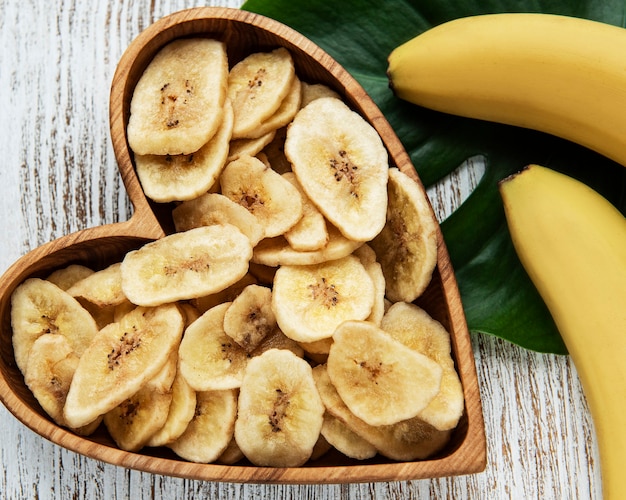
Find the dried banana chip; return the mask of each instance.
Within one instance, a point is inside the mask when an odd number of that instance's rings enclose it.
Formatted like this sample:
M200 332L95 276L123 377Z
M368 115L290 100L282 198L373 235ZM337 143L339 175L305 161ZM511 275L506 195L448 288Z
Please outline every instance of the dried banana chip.
M43 409L58 425L67 427L68 425L63 416L63 409L69 388L75 371L78 364L79 358L74 351L65 336L60 334L47 334L40 337L34 342L30 352L26 369L25 382ZM73 430L80 435L88 435L94 432L100 423L100 418L89 425Z
M220 181L223 195L246 208L257 220L264 230L264 237L272 237L280 235L291 228L299 221L303 214L302 199L297 189L280 175L271 169L266 167L257 157L243 156L238 159L229 163L223 170Z
M392 305L382 319L381 328L397 340L434 360L442 367L443 371L440 392L419 415L421 419L440 430L449 430L455 428L464 411L464 402L463 389L451 355L451 344L449 332L425 311L416 305L411 303L398 302Z
M347 427L341 420L326 412L324 415L324 421L322 426L321 433L327 441L336 449L346 456L359 460L363 460L374 457L377 453L376 448L370 443Z
M328 230L326 224L325 218L304 192L293 172L288 172L281 175L298 189L302 198L303 206L303 216L296 224L283 235L293 249L300 251L314 251L325 247L329 240Z
M309 197L329 221L333 223L347 238L360 241L369 241L380 232L384 225L387 207L387 183L389 167L387 152L376 130L365 120L340 100L333 98L318 98L300 110L288 128L285 143L285 154L290 162L298 180Z
M144 192L148 197L157 202L163 202L191 200L209 191L215 183L228 158L233 122L233 112L228 100L224 107L223 118L217 130L211 139L197 151L191 153L178 155L135 155L136 171Z
M224 332L224 316L231 303L223 303L207 311L187 328L179 347L179 369L187 382L194 390L199 391L224 390L238 388L241 384L248 359L248 353Z
M153 308L138 307L124 316L119 322L108 325L99 332L81 357L73 378L67 397L64 409L64 417L70 426L79 427L87 424L116 407L138 391L146 382L159 373L168 361L172 352L179 344L183 329L183 319L176 305L168 304Z
M337 327L343 322L349 320L363 320L370 315L374 301L374 286L367 272L357 257L350 255L343 258L316 265L304 266L281 266L276 272L272 297L272 305L279 327L289 337L299 342L312 342L331 337Z
M56 285L61 289L66 290L79 281L95 272L89 267L77 264L72 264L64 268L59 269L51 273L46 279Z
M435 397L441 387L442 369L435 361L407 347L371 323L364 321L344 321L335 331L327 362L328 375L337 391L352 413L372 426L389 425L417 416Z
M258 356L250 358L240 390L238 418L235 423L235 439L242 452L256 466L295 467L303 465L310 457L319 436L323 420L324 407L321 401L314 382L309 364L289 351L281 349L271 349Z
M354 250L361 246L363 242L348 239L340 233L340 231L329 223L327 226L329 240L327 244L319 250L303 251L296 250L291 247L286 239L282 236L264 239L254 248L252 260L253 263L275 268L284 265L309 265L318 264L329 261L339 259L351 254Z
M374 445L380 454L391 459L401 461L408 461L426 459L442 449L450 441L451 431L439 431L417 417L390 425L372 426L355 416L344 403L329 378L326 365L318 365L313 370L313 375L320 395L327 411L340 420L352 431Z
M289 91L287 95L283 100L276 112L258 126L243 136L249 138L255 138L260 137L277 130L285 126L291 122L297 112L300 108L301 98L301 87L300 80L296 77L294 77Z
M360 260L373 282L375 291L375 298L371 313L367 320L378 326L380 326L385 310L385 301L386 281L382 271L382 267L377 261L375 252L367 243L356 249L354 253Z
M177 371L172 387L172 397L165 422L161 428L151 435L145 444L146 446L155 447L168 445L180 437L187 427L194 415L196 407L196 392L188 384L180 372L181 371Z
M228 65L225 45L220 41L203 38L174 40L161 49L146 68L135 88L131 102L127 134L130 147L136 155L174 155L189 154L197 151L212 138L222 120L225 99L227 95Z
M325 355L327 356L330 350L333 341L332 337L328 337L317 341L311 342L299 342L299 344L309 356L311 354Z
M109 433L119 448L128 451L137 451L144 447L151 436L161 428L166 422L172 400L172 393L171 388L176 371L177 358L173 350L174 355L170 357L155 379L150 380L134 394L104 415L103 421Z
M30 350L36 339L43 335L53 333L61 334L66 337L77 356L81 356L96 334L98 330L95 320L76 299L51 282L37 278L30 278L17 287L11 297L11 310L12 342L16 364L24 375Z
M250 55L235 65L230 71L228 78L228 97L232 100L235 117L235 123L233 133L233 138L239 138L244 137L252 131L256 129L276 112L291 89L295 74L295 68L291 55L287 49L281 47L269 52L257 52Z
M187 460L199 463L211 463L217 460L226 449L232 439L234 425L237 414L237 395L235 390L225 390L221 391L212 391L198 392L196 398L196 405L194 415L183 434L173 442L168 445L178 456Z
M241 451L235 440L233 436L227 447L218 458L216 462L227 465L232 465L244 459L245 457Z
M129 300L137 305L150 306L205 296L223 290L243 277L248 269L248 263L252 255L252 247L248 238L232 224L223 224L197 228L181 233L176 233L147 244L139 249L126 254L122 262L122 287Z
M271 131L257 138L248 139L244 138L231 140L229 147L227 162L233 161L243 156L257 156L266 146L272 142L276 134L276 131Z
M333 97L339 99L341 99L340 95L335 91L326 85L325 84L317 83L313 84L305 82L302 82L301 91L302 94L301 99L301 107L304 107L311 102L319 98L326 97Z
M257 285L249 285L236 297L225 312L223 330L248 353L254 351L261 343L276 327L276 319L272 310L271 298L272 292L270 288Z
M423 292L431 280L432 274L437 262L437 246L436 221L427 199L416 183L407 175L396 168L389 169L387 221L384 228L370 243L377 255L386 279L386 297L393 302L412 302Z
M121 263L114 263L106 268L92 273L83 279L78 281L74 285L67 289L67 292L74 297L86 300L100 308L119 305L127 301L121 286Z
M254 216L247 209L223 195L218 193L207 193L195 199L183 202L172 211L173 220L177 232L183 232L194 228L211 225L229 223L234 225L249 238L251 245L254 246L263 238L264 230L262 226Z

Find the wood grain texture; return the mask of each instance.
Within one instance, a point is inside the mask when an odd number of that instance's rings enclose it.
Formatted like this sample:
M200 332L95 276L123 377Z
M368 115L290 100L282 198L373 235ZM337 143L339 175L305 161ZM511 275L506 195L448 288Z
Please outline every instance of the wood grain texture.
M0 85L9 92L0 121L0 144L5 164L0 171L0 228L3 232L0 255L0 272L4 272L20 255L47 242L77 230L130 219L133 209L117 170L108 130L109 87L119 58L132 39L149 24L168 13L198 5L188 1L167 0L160 2L133 0L91 2L63 0L57 2L0 0ZM488 446L488 465L484 473L427 480L335 485L277 485L218 483L168 477L115 467L66 450L36 435L16 420L4 407L0 407L0 498L14 499L29 498L322 498L600 498L600 478L593 427L577 376L569 358L528 352L497 339L476 333L472 338L485 421ZM447 184L429 191L439 217L444 218L464 197L476 179L471 169L456 172ZM237 7L240 1L209 2L209 4Z

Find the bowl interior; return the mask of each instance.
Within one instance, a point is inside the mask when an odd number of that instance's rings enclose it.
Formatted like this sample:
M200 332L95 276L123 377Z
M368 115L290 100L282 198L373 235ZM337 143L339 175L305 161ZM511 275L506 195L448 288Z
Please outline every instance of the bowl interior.
M439 260L431 284L417 302L451 332L452 352L464 389L466 410L449 443L439 454L427 460L412 462L395 462L379 456L365 461L354 461L334 451L300 468L280 469L254 467L247 460L232 466L214 464L196 464L183 461L166 448L146 448L135 454L118 449L103 427L90 437L81 437L57 426L50 420L27 388L13 358L10 322L10 295L17 285L29 276L43 276L70 263L82 263L96 269L121 260L124 254L146 242L143 218L139 217L122 231L114 226L105 226L67 237L43 246L26 255L7 272L0 283L0 394L5 405L24 424L55 443L88 456L126 467L162 474L199 479L241 482L312 483L415 479L476 472L485 469L485 437L473 355L457 286L443 239L439 230ZM221 8L199 8L180 12L162 19L143 31L126 51L119 64L111 87L110 120L112 142L121 175L136 212L149 211L155 215L164 233L173 232L170 205L154 203L146 199L135 173L133 159L126 138L126 129L133 90L143 71L159 49L170 41L180 37L203 36L226 41L231 65L250 53L282 46L290 50L300 79L312 83L324 83L340 93L347 103L364 117L376 128L389 152L390 162L413 177L423 190L408 156L388 123L360 85L327 54L309 40L278 22L240 10Z

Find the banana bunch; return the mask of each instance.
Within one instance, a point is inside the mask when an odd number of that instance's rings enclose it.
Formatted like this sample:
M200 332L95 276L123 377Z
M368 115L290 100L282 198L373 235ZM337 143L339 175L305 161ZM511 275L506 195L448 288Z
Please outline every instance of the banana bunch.
M613 205L583 183L544 167L533 165L499 183L507 220L516 250L522 263L552 314L579 374L590 408L599 442L605 499L626 499L626 483L623 472L626 461L626 432L623 422L626 400L624 396L626 385L626 260L626 219Z
M594 21L558 15L522 13L505 13L474 16L457 19L440 25L419 35L396 48L389 56L388 76L395 95L412 103L447 113L539 130L580 144L626 166L626 150L623 146L626 133L626 68L623 57L626 46L626 29Z
M494 14L459 19L437 26L400 46L390 54L388 73L391 87L398 97L418 105L453 114L539 130L578 143L626 166L626 150L623 146L626 133L626 68L622 55L626 46L626 30L594 21L547 14ZM512 239L521 261L550 311L572 357L588 400L598 436L605 498L626 498L626 482L622 477L626 461L626 432L622 423L625 408L626 368L623 359L626 352L626 219L616 208L586 185L544 167L533 165L501 182L499 186Z

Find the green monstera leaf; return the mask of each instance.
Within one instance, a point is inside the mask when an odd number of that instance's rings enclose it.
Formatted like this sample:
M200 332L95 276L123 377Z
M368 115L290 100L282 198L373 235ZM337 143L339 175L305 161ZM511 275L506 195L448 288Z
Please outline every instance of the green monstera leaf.
M567 351L549 313L518 260L509 236L497 187L497 182L529 163L538 163L566 173L585 182L608 198L624 212L626 208L626 169L577 145L539 132L436 113L399 100L390 91L386 74L388 55L395 47L437 24L459 17L496 12L544 12L587 18L622 26L625 18L626 4L623 0L592 1L470 0L424 0L402 1L358 0L249 0L241 8L274 18L297 30L318 44L341 64L363 85L392 125L411 157L417 171L426 186L431 186L456 169L468 158L481 155L485 162L485 172L476 188L462 205L441 224L455 270L470 331L495 335L534 351L563 354Z

